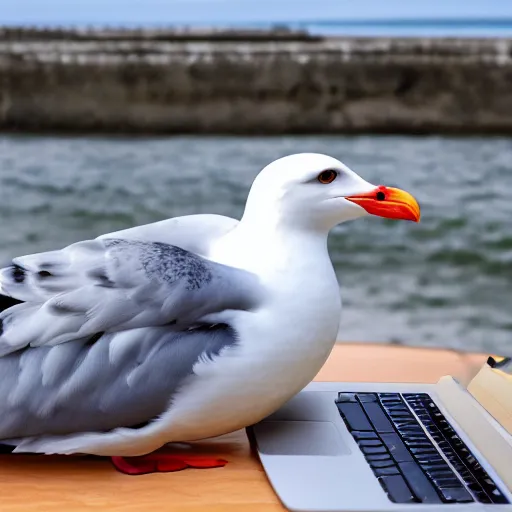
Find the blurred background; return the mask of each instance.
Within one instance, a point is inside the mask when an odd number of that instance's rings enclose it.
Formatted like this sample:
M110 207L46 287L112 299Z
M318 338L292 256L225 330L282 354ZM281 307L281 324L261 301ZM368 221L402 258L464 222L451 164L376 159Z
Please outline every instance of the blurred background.
M337 157L369 181L402 187L417 196L423 211L420 225L369 218L338 227L330 237L330 249L341 284L344 304L339 340L445 347L508 354L512 351L511 287L512 283L512 87L512 2L505 0L358 1L322 0L3 0L0 12L0 256L4 262L13 256L56 248L104 233L177 215L210 212L240 217L249 187L258 171L272 160L294 152L321 152Z

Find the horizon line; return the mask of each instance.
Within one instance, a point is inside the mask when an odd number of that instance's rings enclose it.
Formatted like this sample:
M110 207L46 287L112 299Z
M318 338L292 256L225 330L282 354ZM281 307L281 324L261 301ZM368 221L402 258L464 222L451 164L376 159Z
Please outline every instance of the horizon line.
M455 25L476 26L488 24L497 25L512 25L512 16L500 17L474 17L470 16L462 17L445 17L431 17L427 18L417 17L369 18L354 18L350 19L336 18L331 19L325 18L313 18L261 21L263 20L214 21L185 21L175 22L170 20L164 22L160 21L137 23L139 22L115 21L94 22L88 21L50 21L34 22L30 21L6 22L0 23L0 28L35 27L60 28L80 25L106 28L111 27L170 27L189 27L194 26L198 28L217 27L229 28L229 26L244 25L263 25L275 28L282 26L298 26L306 24L327 25L344 25L357 26L372 25L376 26L425 25Z

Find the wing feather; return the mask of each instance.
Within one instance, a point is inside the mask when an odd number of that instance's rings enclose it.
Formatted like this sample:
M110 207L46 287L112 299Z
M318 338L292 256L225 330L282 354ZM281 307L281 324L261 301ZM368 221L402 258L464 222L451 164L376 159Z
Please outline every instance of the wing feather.
M7 309L0 314L0 356L28 346L51 346L78 339L90 337L99 332L115 332L142 327L175 324L180 328L200 322L203 317L231 309L251 309L261 300L261 289L256 276L242 270L221 265L178 247L158 242L117 239L99 239L71 245L61 250L15 258L12 266L0 271L0 287L5 294L25 302Z
M92 343L85 340L77 340L53 347L29 348L0 358L0 412L0 440L47 437L90 432L105 432L117 428L130 428L156 419L172 405L172 397L187 377L193 374L195 363L203 357L211 357L237 344L237 336L228 325L220 325L215 329L200 328L183 332L175 332L165 327L140 329L119 333L104 334ZM126 345L125 352L112 361L109 357L112 345L119 340Z

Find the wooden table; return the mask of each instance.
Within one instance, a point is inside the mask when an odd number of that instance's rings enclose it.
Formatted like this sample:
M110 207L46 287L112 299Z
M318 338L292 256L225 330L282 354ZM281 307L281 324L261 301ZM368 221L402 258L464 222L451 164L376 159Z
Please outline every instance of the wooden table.
M230 461L224 468L202 470L188 469L182 472L129 477L116 472L107 459L95 458L18 455L0 455L0 475L3 491L0 497L0 512L53 511L71 512L92 511L172 511L176 510L195 511L280 511L284 510L273 492L257 459L250 451L244 430L194 445L199 452L215 454ZM315 380L324 381L435 382L441 376L451 374L466 384L475 375L486 360L487 354L462 354L452 351L365 344L338 344Z

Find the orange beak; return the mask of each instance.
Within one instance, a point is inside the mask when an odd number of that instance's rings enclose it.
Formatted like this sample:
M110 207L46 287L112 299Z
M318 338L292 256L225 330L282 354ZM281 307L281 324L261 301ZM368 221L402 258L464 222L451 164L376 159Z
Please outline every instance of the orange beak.
M346 197L344 198L360 206L370 214L386 218L406 220L417 222L420 220L420 208L415 198L410 194L400 189L382 186L378 186L373 190L367 193Z

